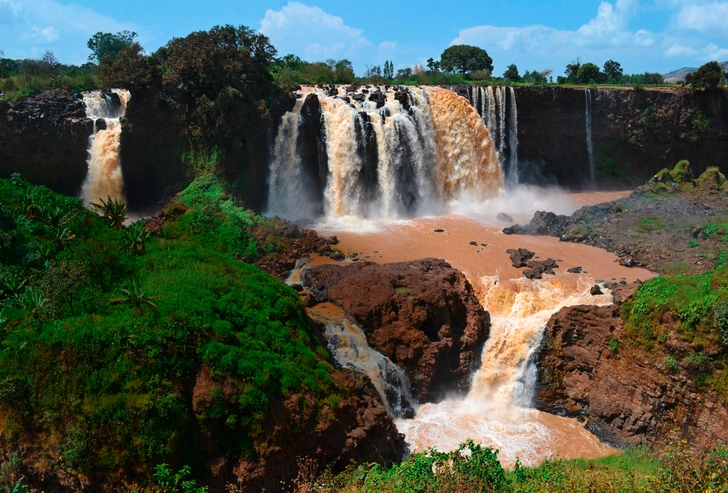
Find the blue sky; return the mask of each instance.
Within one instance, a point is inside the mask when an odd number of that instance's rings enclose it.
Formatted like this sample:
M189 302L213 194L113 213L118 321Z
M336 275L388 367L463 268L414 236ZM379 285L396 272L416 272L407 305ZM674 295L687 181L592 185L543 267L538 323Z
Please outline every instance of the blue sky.
M728 1L678 0L558 0L549 2L528 0L422 1L415 2L369 1L350 2L315 0L254 2L243 0L127 0L118 3L86 0L0 0L0 49L10 58L37 58L46 50L51 50L64 63L82 64L87 58L86 40L97 31L116 32L126 29L137 32L141 43L148 52L154 51L170 39L220 24L246 25L269 36L281 56L291 52L309 61L348 58L360 75L367 65L382 65L385 60L393 60L396 69L424 63L428 57L436 58L451 44L471 44L485 49L494 59L494 74L501 75L509 63L515 63L521 71L552 68L555 76L562 74L566 64L577 57L602 65L608 58L619 61L627 73L650 71L664 72L685 66L698 66L710 60L728 61Z

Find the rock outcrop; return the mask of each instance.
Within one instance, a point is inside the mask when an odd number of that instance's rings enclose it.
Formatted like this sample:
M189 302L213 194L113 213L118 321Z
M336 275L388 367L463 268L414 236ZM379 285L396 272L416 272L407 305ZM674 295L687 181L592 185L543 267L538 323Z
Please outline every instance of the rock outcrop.
M87 155L88 139L93 131L93 121L86 118L84 106L80 95L56 92L48 92L7 103L0 103L0 178L7 178L13 173L20 173L32 183L46 186L65 195L75 196L79 194L87 172Z
M728 442L728 411L718 395L710 389L698 390L691 379L683 372L672 374L664 365L661 351L648 351L618 342L625 333L617 304L602 307L590 306L576 306L564 308L552 317L547 326L539 357L539 383L538 408L549 412L585 419L587 428L605 441L617 445L633 444L642 442L662 444L672 438L686 439L695 448L701 449Z
M425 259L417 261L387 264L360 262L344 266L326 265L309 268L306 284L313 286L319 302L326 299L340 306L361 325L367 336L370 345L381 350L407 373L416 396L422 401L438 401L455 391L463 393L469 389L471 373L479 366L483 345L489 334L489 316L478 302L472 287L463 274L441 259Z
M366 462L388 463L401 460L404 454L404 438L397 430L392 418L370 381L364 375L344 369L333 374L335 386L346 396L331 407L328 403L318 410L315 400L304 393L296 394L281 402L273 403L275 419L266 426L256 438L257 448L255 458L236 460L223 458L218 444L203 435L202 440L209 458L205 463L205 482L213 492L224 492L227 484L241 484L248 491L288 491L302 467L320 472L328 466L335 472L341 471L352 462L358 464ZM199 414L217 391L235 393L233 382L223 377L212 377L208 368L202 367L192 391L193 412Z

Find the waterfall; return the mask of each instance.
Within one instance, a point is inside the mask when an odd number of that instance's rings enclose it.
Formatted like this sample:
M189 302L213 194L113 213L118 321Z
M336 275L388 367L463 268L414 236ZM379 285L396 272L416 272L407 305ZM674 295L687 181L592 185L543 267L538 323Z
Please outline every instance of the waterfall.
M491 315L491 332L483 352L480 368L473 377L471 390L465 398L425 404L418 409L413 420L397 420L397 425L414 451L427 449L434 446L442 451L453 450L468 438L500 449L500 459L512 464L517 456L526 464L535 465L559 447L558 427L570 427L570 423L559 423L531 408L537 383L534 355L541 343L544 328L552 314L566 306L582 304L607 304L611 302L611 295L591 296L590 291L593 281L583 276L573 285L565 285L556 281L532 281L522 278L503 282L496 276L486 276L481 279L479 297L484 307ZM588 431L581 429L582 435L589 441ZM592 440L593 447L600 447L596 440Z
M82 197L86 205L108 197L119 200L123 200L123 180L120 157L121 119L125 113L127 104L131 97L129 91L117 89L113 89L111 94L98 91L83 92L83 100L86 110L86 117L94 120L94 133L89 137L88 152L88 173L82 188Z
M309 316L325 326L324 335L327 341L327 347L334 361L342 367L352 369L364 374L369 378L391 414L396 417L411 416L415 413L413 407L418 403L412 394L409 380L404 370L390 360L387 356L371 347L362 328L339 307L331 303L325 302L306 309ZM306 258L297 260L297 263L285 283L291 285L296 283L309 288L312 280L307 266L311 259Z
M509 108L510 106L508 126L510 158L509 167L509 181L514 185L519 182L518 151L518 142L517 127L518 123L517 116L517 106L516 102L515 91L513 87L509 87L510 99Z
M591 91L587 88L585 91L585 97L586 101L585 106L586 140L589 164L590 177L592 186L595 184L595 167L593 146L592 137L592 102Z
M518 124L516 97L514 88L499 86L476 86L469 88L468 92L471 105L476 109L488 131L494 144L500 166L507 179L509 185L516 185L519 179L517 122Z
M295 220L308 217L307 204L319 201L323 203L323 214L326 219L373 217L394 219L441 211L448 201L467 197L483 200L498 194L503 182L499 165L487 130L475 111L465 100L449 90L438 88L383 88L368 86L342 91L346 95L331 96L325 91L314 88L304 88L305 103L297 102L293 110L283 116L273 148L270 168L268 213ZM320 150L312 150L312 140L303 143L295 126L304 124L300 117L301 104L308 105L311 97L316 97L321 115L319 123L324 140ZM320 162L327 163L320 197L311 197L312 187L304 185L311 171L301 163L300 154L312 155L318 153Z
M384 354L370 347L365 334L361 327L344 313L340 308L328 303L324 303L307 310L311 317L323 323L325 328L324 335L327 340L327 347L333 358L342 367L356 370L368 376L377 391L390 412L394 417L401 417L413 412L412 406L417 404L411 393L409 381L403 369L395 364Z

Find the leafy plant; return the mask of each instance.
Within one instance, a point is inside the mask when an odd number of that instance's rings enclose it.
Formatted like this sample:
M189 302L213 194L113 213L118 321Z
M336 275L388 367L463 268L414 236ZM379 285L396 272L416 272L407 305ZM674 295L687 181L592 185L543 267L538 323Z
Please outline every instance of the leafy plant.
M93 203L89 204L92 210L103 216L111 228L117 230L121 230L126 219L127 210L124 202L115 198L113 199L109 196L105 202L102 198L99 199L101 203Z

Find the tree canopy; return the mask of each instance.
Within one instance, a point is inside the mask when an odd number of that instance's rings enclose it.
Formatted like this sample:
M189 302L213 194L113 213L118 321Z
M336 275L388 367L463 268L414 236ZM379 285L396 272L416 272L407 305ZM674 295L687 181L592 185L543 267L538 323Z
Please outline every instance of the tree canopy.
M137 33L124 30L115 34L111 33L99 32L95 34L88 40L87 45L88 49L92 52L89 56L89 60L100 63L108 56L112 62L123 48L134 43Z
M515 64L510 64L507 68L503 75L503 78L509 81L513 82L517 82L522 81L517 67Z
M478 47L467 45L454 45L444 50L441 56L440 67L443 71L451 73L456 72L463 75L468 75L475 71L481 71L492 72L493 68L492 59L485 50Z
M712 61L703 65L695 72L686 75L685 81L690 84L696 89L709 89L718 87L723 85L725 77L722 66L716 61Z
M576 79L577 83L586 84L592 84L601 82L602 77L600 76L602 75L599 68L595 63L587 62L580 66L578 70Z
M603 71L607 78L609 83L621 83L623 76L623 70L620 63L610 59L604 63L603 67Z

